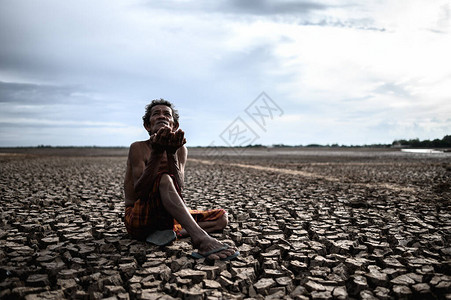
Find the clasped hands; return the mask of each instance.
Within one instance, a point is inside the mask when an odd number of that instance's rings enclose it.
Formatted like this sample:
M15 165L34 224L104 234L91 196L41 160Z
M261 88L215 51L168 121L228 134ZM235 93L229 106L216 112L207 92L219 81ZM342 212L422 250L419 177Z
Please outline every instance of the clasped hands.
M173 154L181 147L186 143L186 139L184 137L184 131L180 129L176 131L172 131L170 127L165 126L161 128L156 132L150 136L150 142L153 150L157 152L162 152L166 151L169 154Z

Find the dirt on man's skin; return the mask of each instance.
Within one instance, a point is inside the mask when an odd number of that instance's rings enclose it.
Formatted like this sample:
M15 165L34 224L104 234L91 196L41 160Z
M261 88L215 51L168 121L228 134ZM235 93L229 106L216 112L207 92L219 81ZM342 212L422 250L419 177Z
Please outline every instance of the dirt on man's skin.
M49 149L8 151L0 156L0 299L57 299L65 298L160 299L184 298L205 299L348 299L398 299L445 299L451 296L450 248L451 227L450 154L410 154L392 150L356 149L212 149L189 149L184 198L192 209L225 208L229 213L230 224L223 233L215 234L220 240L238 246L241 256L232 262L209 262L188 257L193 250L188 239L181 239L163 248L132 240L126 233L123 223L124 210L122 185L126 161L126 149L81 149Z

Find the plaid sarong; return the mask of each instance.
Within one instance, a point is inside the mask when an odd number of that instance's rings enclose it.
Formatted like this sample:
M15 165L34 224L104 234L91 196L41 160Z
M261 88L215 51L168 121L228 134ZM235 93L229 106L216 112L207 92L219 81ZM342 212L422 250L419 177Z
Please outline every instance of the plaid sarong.
M189 210L190 214L192 215L194 219L197 223L202 222L208 221L212 221L220 219L226 212L224 209L213 209L204 211L200 210ZM173 230L177 233L178 237L182 227L182 225L180 224L174 219L174 223Z
M163 174L167 174L172 178L178 194L182 197L180 189L173 175L165 172L163 172L158 174L158 175L154 182L153 187L148 199L138 199L133 206L127 206L125 209L125 215L124 222L128 233L134 238L140 240L145 240L148 235L154 231L172 229L177 233L179 233L182 227L166 210L161 202L159 187L160 181ZM196 210L189 210L196 222L211 221L219 219L225 214L225 210L221 209L215 209L206 211Z

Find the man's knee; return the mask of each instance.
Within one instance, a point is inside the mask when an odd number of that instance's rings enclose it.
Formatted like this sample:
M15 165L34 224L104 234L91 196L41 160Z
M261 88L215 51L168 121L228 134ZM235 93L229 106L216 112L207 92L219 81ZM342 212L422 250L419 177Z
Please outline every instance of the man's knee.
M160 192L161 190L162 189L173 188L174 186L173 180L169 174L166 173L161 176L159 184Z

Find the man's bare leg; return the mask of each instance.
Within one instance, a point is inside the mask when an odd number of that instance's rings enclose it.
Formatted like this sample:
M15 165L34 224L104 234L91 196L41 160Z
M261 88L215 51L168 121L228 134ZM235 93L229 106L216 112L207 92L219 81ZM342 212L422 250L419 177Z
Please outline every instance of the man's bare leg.
M221 231L226 227L228 223L228 219L227 214L224 214L221 218L217 220L207 221L197 222L197 223L202 229L208 233L212 233ZM181 229L179 233L182 237L188 237L189 235L187 231L183 228Z
M161 178L159 187L160 195L164 207L182 226L190 236L194 247L198 249L201 254L224 246L220 242L208 235L206 231L194 220L184 202L178 194L171 177L164 173ZM226 257L234 254L236 250L235 248L230 248L211 255L208 258L215 259L226 258Z

